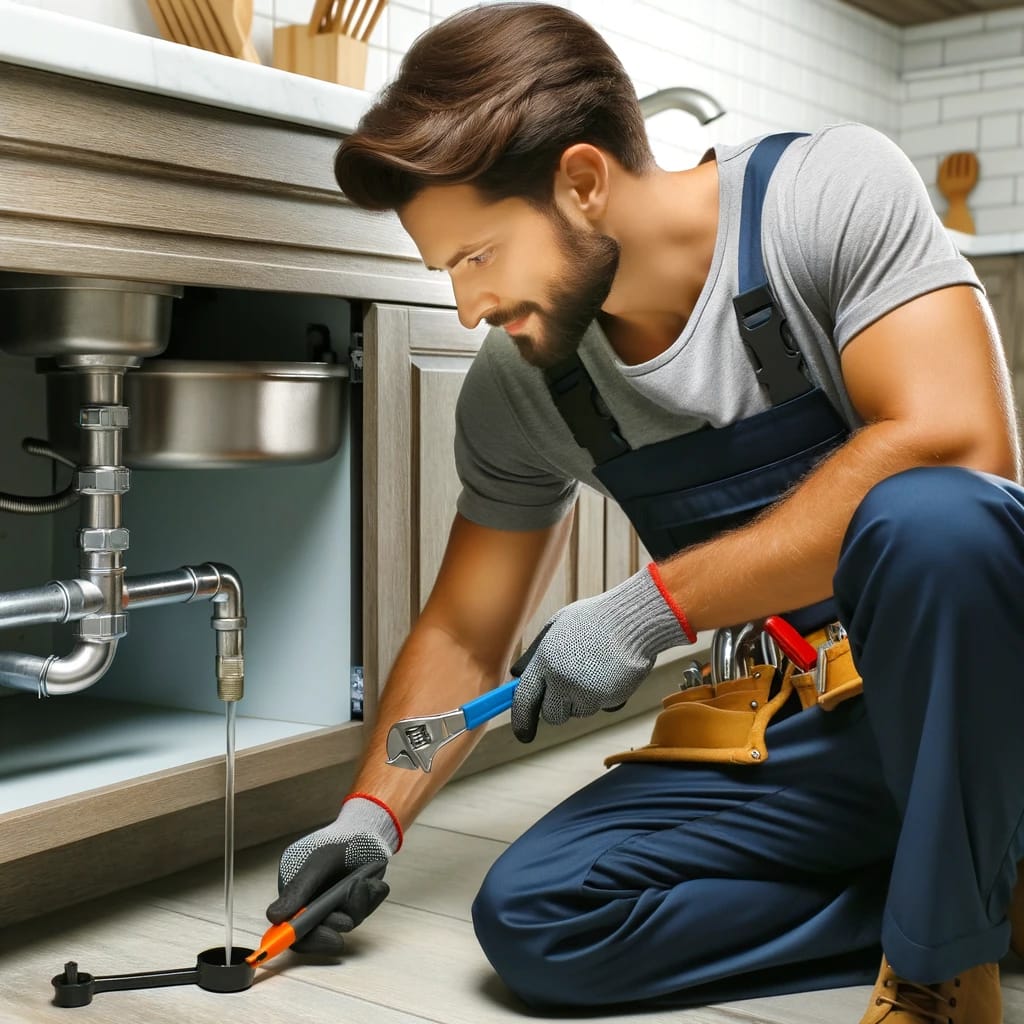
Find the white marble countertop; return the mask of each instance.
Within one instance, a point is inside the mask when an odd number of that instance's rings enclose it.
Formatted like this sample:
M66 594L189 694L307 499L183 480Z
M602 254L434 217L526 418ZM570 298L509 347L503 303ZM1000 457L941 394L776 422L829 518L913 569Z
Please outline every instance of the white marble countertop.
M373 99L369 93L81 19L0 0L0 61L75 77L183 99L309 126L340 134L351 131Z

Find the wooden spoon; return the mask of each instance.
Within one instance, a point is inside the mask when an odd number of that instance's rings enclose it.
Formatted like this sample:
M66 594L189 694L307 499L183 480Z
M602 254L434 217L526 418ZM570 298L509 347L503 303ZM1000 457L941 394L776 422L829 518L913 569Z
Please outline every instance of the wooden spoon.
M943 222L948 228L970 234L975 234L975 224L966 204L966 197L975 186L978 178L979 164L977 157L973 152L964 151L950 154L943 160L938 169L937 184L943 196L948 200L949 206Z

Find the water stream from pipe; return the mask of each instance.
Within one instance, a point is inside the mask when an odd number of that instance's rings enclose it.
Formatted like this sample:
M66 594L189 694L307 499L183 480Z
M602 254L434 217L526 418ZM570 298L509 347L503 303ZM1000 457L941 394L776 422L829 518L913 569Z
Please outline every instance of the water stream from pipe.
M232 964L233 934L234 840L235 810L234 803L235 781L235 759L236 717L237 701L225 701L226 715L225 832L224 859L225 938L225 964Z

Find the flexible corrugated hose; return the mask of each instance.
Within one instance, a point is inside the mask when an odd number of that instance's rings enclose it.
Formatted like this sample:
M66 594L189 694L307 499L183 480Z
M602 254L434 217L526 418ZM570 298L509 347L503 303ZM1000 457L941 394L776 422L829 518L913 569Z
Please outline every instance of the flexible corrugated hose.
M47 514L56 512L69 507L78 501L79 495L72 482L63 490L52 495L36 496L20 496L0 491L0 511L18 514ZM74 469L76 464L53 450L47 442L32 438L25 438L22 443L22 448L26 453L50 459Z

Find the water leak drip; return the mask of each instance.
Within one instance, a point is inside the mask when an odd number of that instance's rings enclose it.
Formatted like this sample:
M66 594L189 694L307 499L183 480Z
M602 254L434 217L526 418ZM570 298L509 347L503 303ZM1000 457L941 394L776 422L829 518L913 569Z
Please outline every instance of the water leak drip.
M225 925L225 962L230 965L233 946L233 900L234 876L235 770L236 714L237 701L225 701L226 719L225 796L224 873Z

